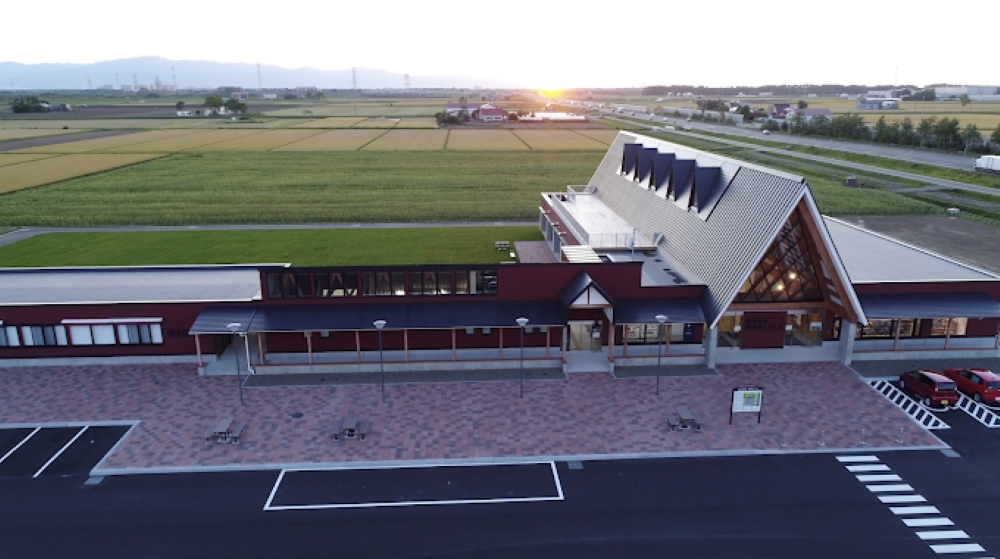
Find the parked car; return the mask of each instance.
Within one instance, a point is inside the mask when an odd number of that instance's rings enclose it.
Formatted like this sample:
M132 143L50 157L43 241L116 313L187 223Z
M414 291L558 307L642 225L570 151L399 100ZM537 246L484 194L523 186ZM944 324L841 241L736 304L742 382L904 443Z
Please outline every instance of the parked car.
M953 380L957 386L958 390L964 393L978 402L983 402L993 404L1000 404L1000 376L986 369L970 368L957 368L944 371L944 375Z
M771 134L770 130L766 130L766 129L762 131L763 135L771 135Z
M900 377L900 387L916 395L926 407L939 406L944 407L957 404L958 394L955 382L939 372L930 370L918 370L903 373Z

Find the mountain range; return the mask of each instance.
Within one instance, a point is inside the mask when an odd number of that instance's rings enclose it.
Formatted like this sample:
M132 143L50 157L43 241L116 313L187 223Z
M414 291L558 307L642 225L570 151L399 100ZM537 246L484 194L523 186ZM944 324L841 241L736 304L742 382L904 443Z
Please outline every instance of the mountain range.
M135 83L141 86L148 86L158 79L164 84L173 84L176 73L176 83L180 89L199 89L229 86L256 88L258 83L257 64L183 60L172 60L155 56L147 56L82 64L61 64L57 63L29 64L13 62L0 62L0 89L84 89L118 85L129 86ZM265 88L293 88L299 86L312 86L329 89L352 89L352 69L332 70L321 70L310 68L287 68L270 65L260 65L261 82ZM475 87L508 88L517 86L494 79L456 75L452 76L426 76L412 75L409 80L411 88L464 88ZM402 89L405 75L378 69L356 68L357 88L362 89Z

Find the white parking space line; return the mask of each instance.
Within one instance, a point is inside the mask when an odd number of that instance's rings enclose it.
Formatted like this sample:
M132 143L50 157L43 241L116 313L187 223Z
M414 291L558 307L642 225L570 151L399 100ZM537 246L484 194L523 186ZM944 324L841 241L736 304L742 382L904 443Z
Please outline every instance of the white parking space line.
M977 544L945 544L943 545L932 545L930 546L932 550L939 554L966 553L985 552L984 548ZM982 559L995 559L992 557L987 558L979 558Z
M969 537L966 532L959 530L953 530L949 531L933 531L915 532L922 540L960 539L968 539Z
M890 496L879 496L878 499L884 504L912 503L921 502L926 502L926 500L923 496L917 495L894 495Z
M873 464L871 465L852 465L846 466L847 470L852 473L857 472L891 471L888 466L881 464Z
M875 482L902 481L898 475L892 474L874 474L870 475L857 475L855 476L859 481L864 483L871 482Z
M953 526L955 523L948 518L940 517L934 518L915 518L903 519L903 522L909 527L921 527L944 526Z
M879 485L867 485L866 487L872 492L906 492L913 491L912 485L904 484L883 484Z
M890 507L890 511L899 516L905 515L924 514L940 514L940 510L934 506L905 506L903 507Z
M860 462L878 462L879 460L877 456L871 455L850 455L846 456L837 456L836 458L839 462L843 463Z
M470 499L415 501L385 501L365 503L347 503L304 505L271 505L286 472L321 471L336 471L342 468L328 470L310 469L294 469L282 470L277 478L263 509L269 511L306 510L347 509L414 506L429 505L491 504L506 503L521 503L555 501L561 501L565 500L555 461L545 462L550 465L556 492L556 496ZM462 465L461 467L492 466L501 466L506 464L487 463L483 464ZM396 468L421 468L434 466L400 466ZM376 469L395 469L390 466Z
M84 426L79 432L56 453L31 477L36 478L53 462L71 445L88 429L88 426Z
M41 427L37 427L30 433L14 447L9 451L0 459L0 464L11 455L30 439L35 434L40 431Z

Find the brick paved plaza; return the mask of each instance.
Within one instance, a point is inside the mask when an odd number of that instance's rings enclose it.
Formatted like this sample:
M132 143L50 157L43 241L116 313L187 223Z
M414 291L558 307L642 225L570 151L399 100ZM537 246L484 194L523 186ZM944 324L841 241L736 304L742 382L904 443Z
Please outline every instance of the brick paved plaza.
M141 422L97 468L102 473L297 464L410 460L493 459L611 455L661 455L675 453L822 450L861 448L862 429L866 429L867 448L940 447L944 445L867 386L853 371L837 363L722 366L718 375L661 378L661 395L655 396L653 377L617 379L606 373L572 373L568 379L527 381L524 399L519 399L517 382L477 382L388 384L386 405L381 402L379 385L291 386L244 389L246 406L239 406L236 377L199 377L190 365L0 368L0 424L125 420ZM763 421L758 426L755 414L741 414L728 426L731 388L751 385L765 387ZM249 424L239 445L204 443L203 434L225 416ZM333 441L332 430L338 418L350 414L374 423L368 439ZM686 405L704 425L703 430L668 431L664 419L677 405ZM903 427L903 444L896 441Z

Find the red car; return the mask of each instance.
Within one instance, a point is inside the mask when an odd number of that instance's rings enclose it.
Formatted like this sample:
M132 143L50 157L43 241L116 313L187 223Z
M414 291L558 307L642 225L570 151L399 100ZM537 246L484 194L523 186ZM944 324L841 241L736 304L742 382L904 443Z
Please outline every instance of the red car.
M903 373L900 377L900 387L911 392L917 396L925 406L940 406L944 407L957 404L958 394L955 382L939 372L930 370L918 370Z
M977 402L983 402L993 404L1000 404L1000 376L986 369L970 368L947 369L943 374L953 380L960 391L971 397Z

